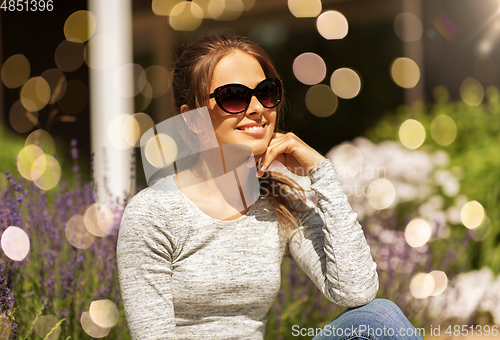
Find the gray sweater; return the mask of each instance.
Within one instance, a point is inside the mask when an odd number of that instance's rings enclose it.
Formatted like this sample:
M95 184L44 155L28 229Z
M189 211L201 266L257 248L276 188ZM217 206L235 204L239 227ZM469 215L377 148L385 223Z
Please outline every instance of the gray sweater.
M131 199L124 212L121 223L117 247L117 258L121 291L127 323L133 340L202 339L263 339L267 314L275 300L280 287L280 269L283 256L290 256L312 280L328 300L342 306L351 307L363 305L374 299L378 289L378 275L361 227L342 189L332 164L327 160L310 172L311 187L315 192L318 206L303 219L302 238L296 230L287 243L284 231L278 225L276 214L267 198L260 197L243 216L231 221L221 221L208 216L196 207L177 187L172 177L163 178Z

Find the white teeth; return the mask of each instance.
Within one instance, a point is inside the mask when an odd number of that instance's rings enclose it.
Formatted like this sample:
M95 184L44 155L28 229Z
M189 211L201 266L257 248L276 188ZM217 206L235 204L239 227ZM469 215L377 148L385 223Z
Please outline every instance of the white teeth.
M258 131L264 128L262 127L264 126L254 126L252 127L246 127L241 130L243 131L247 131L249 132L254 131Z

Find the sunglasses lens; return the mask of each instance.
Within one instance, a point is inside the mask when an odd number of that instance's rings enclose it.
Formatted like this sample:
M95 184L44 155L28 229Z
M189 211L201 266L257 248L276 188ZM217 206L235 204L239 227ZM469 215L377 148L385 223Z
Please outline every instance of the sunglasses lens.
M263 106L267 108L272 108L278 105L281 99L280 91L280 87L278 83L273 80L262 82L256 90L256 96Z
M247 109L253 95L253 93L263 106L267 108L274 108L281 102L281 85L279 81L275 79L267 79L260 83L256 89L252 90L245 86L240 84L228 84L217 89L218 93L216 97L217 102L224 111L231 113L241 113Z
M245 110L247 106L249 95L249 90L242 87L234 86L230 86L221 90L219 94L220 101L225 110L232 113L237 113L241 112Z

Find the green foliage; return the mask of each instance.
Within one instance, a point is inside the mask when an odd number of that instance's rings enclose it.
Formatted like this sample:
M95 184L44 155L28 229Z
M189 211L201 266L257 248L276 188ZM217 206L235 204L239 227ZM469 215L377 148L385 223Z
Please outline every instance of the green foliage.
M322 329L328 324L345 309L334 304L325 298L319 290L309 278L297 266L293 261L288 258L284 258L282 265L282 278L281 276L282 287L278 295L277 300L268 314L268 321L266 325L265 340L288 339L299 339L302 337L293 334L294 326L304 329Z
M475 107L470 106L461 101L455 102L446 101L427 106L420 104L411 107L403 106L399 108L395 114L387 114L374 128L365 134L371 140L376 143L385 140L399 140L399 127L406 119L416 119L425 127L426 139L420 149L437 150L444 150L450 157L450 167L461 173L461 193L467 195L468 199L478 201L484 208L488 217L483 226L476 232L486 234L478 238L484 239L470 244L467 253L470 260L472 269L479 269L483 266L488 266L496 273L500 273L500 249L497 245L500 241L500 95L498 89L491 87L486 90L486 101ZM457 128L457 135L453 142L447 146L440 145L435 141L431 133L431 124L438 115L445 115L453 119Z
M0 158L0 169L2 172L7 171L15 172L16 168L16 160L17 156L24 146L24 138L20 135L10 131L1 124L0 125L0 143L1 147Z
M406 119L414 119L423 124L426 132L425 143L419 148L427 151L444 150L450 157L449 167L461 175L461 193L466 194L469 200L476 200L483 205L489 219L485 225L478 230L488 230L488 236L479 241L460 243L465 239L478 234L469 231L461 225L453 225L450 239L446 241L440 240L429 244L432 262L429 268L419 268L428 271L434 269L446 270L450 277L461 271L489 266L496 272L500 272L500 248L496 247L500 239L500 96L495 87L487 90L487 102L473 108L461 102L439 102L429 107L421 104L410 107L401 106L395 113L387 115L365 135L375 144L387 140L399 140L399 127ZM57 315L65 339L90 339L82 329L80 322L81 313L88 310L90 300L109 298L115 301L120 313L118 324L107 338L129 339L123 307L120 300L113 248L115 239L101 239L86 251L74 249L67 243L56 249L46 230L44 236L33 237L30 261L16 273L11 275L16 298L15 320L19 325L20 338L34 339L38 337L31 327L40 313ZM344 310L324 298L319 290L293 262L285 259L283 264L282 285L279 295L268 316L265 339L300 339L292 334L293 325L309 329L323 328ZM51 235L64 235L64 223L75 213L81 214L90 201L79 204L76 200L85 190L63 198L64 191L57 195L53 203L47 201L45 214L31 213L30 218L26 206L29 201L39 208L38 197L26 195L22 212L22 221L34 221L42 216L51 216ZM395 277L389 270L383 270L379 276L382 284L379 296L393 300L410 316L415 324L424 324L426 310L408 302L407 284L412 275L404 272L399 273L404 279ZM0 169L15 172L15 158L24 145L24 138L4 130L0 127L0 141L4 147L0 156ZM439 145L432 137L431 126L434 118L440 115L450 116L456 124L458 133L454 141L446 146ZM420 201L401 203L394 212L384 211L374 218L387 228L391 222L395 227L405 225L408 219L414 217ZM70 266L78 256L84 257L80 266L71 269L72 276L66 278L66 288L71 287L72 295L63 294L62 266ZM450 250L449 243L466 244L465 248L458 254ZM451 206L455 197L448 197L436 186L437 194L446 198L445 206ZM51 281L51 275L55 276L54 290L50 295L44 282ZM372 252L377 242L384 247L375 236L377 231L368 231L372 238ZM50 306L46 307L41 297L50 297ZM53 251L52 263L47 263L47 253ZM400 259L401 265L408 264L403 258L413 254L403 254ZM63 174L63 178L72 178L71 174ZM106 249L109 256L103 256L101 252ZM66 207L64 202L71 202L71 207Z

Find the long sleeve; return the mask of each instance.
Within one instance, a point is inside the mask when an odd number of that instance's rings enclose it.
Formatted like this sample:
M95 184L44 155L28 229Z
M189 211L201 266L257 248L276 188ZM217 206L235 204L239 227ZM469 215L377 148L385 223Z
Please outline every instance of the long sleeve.
M171 285L172 277L172 260L174 249L174 238L161 225L166 223L157 217L162 215L158 208L148 200L141 199L140 195L133 198L126 208L122 217L117 246L117 260L121 293L126 317L132 340L167 340L176 338L175 323L175 318Z
M330 160L326 160L309 173L311 188L315 191L317 202L317 207L302 219L301 235L295 230L290 239L288 249L289 255L308 276L329 300L344 307L354 307L366 304L375 298L379 285L376 264L373 260L361 226L357 220L357 214L353 212Z

